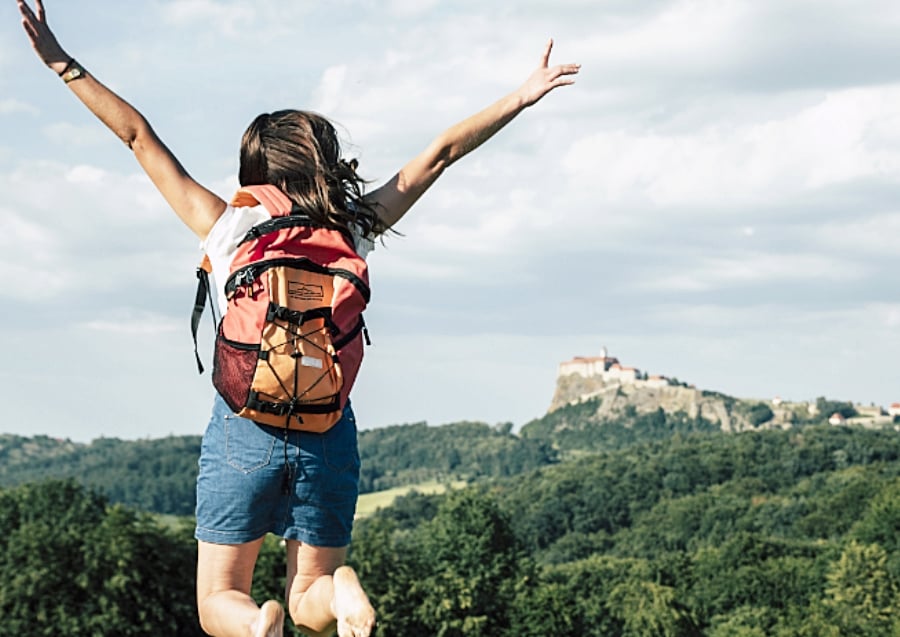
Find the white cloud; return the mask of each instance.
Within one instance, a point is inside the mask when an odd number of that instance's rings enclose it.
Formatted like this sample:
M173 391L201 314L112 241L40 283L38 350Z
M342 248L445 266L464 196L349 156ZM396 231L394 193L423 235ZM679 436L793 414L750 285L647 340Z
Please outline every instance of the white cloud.
M65 122L58 122L44 126L43 133L46 138L57 145L82 146L109 145L111 133L95 122L83 125L76 125Z
M900 154L869 133L871 128L895 130L885 122L884 116L893 117L894 106L900 99L900 86L868 89L854 89L828 94L807 109L781 117L746 123L726 123L715 121L691 132L670 133L647 129L602 131L573 143L563 162L574 183L586 183L595 175L603 176L595 184L596 194L602 201L644 203L660 206L696 206L704 208L732 204L758 204L870 176L896 178L900 171Z
M664 4L661 10L649 19L643 19L623 28L620 23L608 22L604 33L590 41L589 53L612 66L628 63L660 68L675 67L687 72L697 72L712 65L716 67L725 64L740 46L740 34L746 27L753 4L739 0L685 0ZM717 55L710 55L713 50Z
M391 13L403 17L413 17L429 11L439 4L438 0L390 0L388 4Z
M347 69L346 65L337 65L325 69L319 84L314 93L314 109L320 113L329 113L337 111L344 95L343 96L344 83L347 73Z
M866 216L864 211L858 211L858 218L853 221L828 223L813 230L815 238L837 254L850 253L872 256L878 254L886 256L896 256L900 245L900 212L896 212Z
M197 243L172 212L146 176L117 174L89 165L68 166L50 162L24 164L14 173L0 176L0 188L8 193L7 202L0 210L0 222L12 231L0 237L3 266L11 271L27 271L29 280L37 284L0 287L0 296L28 299L53 299L64 293L75 298L103 290L120 290L128 296L147 286L165 288L191 284L195 263L201 254L191 250Z
M31 104L12 98L7 98L3 99L0 99L0 115L6 115L18 113L35 114L39 113L38 109Z
M125 308L105 311L103 317L81 323L76 327L98 332L113 333L129 335L149 335L185 331L184 321L176 321L172 317L154 313Z
M260 9L240 3L228 2L218 2L214 0L179 0L163 5L163 19L178 28L199 27L204 30L215 30L226 36L232 36L246 30L252 30L255 24L256 12Z
M822 395L896 400L899 310L896 301L900 129L899 4L891 0L760 0L524 1L518 4L395 0L393 4L342 0L335 4L220 0L166 0L100 12L63 3L53 15L67 42L106 82L142 108L191 173L225 197L235 189L235 157L241 130L256 113L286 106L315 107L345 126L349 154L359 156L363 175L384 181L443 129L511 90L531 72L547 35L556 38L553 60L583 62L576 85L555 92L445 174L397 228L406 234L372 253L374 347L357 396L381 425L409 419L493 418L521 420L539 414L549 401L556 362L606 344L634 364L734 393ZM187 328L166 318L190 310L197 245L120 144L63 92L58 80L32 57L17 20L0 21L0 63L19 71L0 76L0 139L0 221L8 231L0 240L0 268L39 285L0 288L2 298L48 308L64 294L79 338L99 348L144 341L146 348L122 361L152 389L169 382L191 415L209 411L192 393L175 390L196 383L189 351L179 376L171 361L184 349ZM421 375L416 408L383 401L380 381L412 367L426 349L437 362ZM467 401L446 401L446 387L466 375L466 347L477 348L483 368ZM473 340L465 303L472 303L504 333ZM547 339L546 304L565 309L565 322ZM135 433L158 429L158 415L134 410ZM40 396L49 381L45 370L34 369L32 396ZM12 343L10 362L32 354ZM193 415L183 424L165 426L197 430ZM503 280L482 284L486 271ZM106 382L126 384L124 372Z
M880 306L879 309L883 317L883 323L885 327L892 328L896 328L900 327L900 304L887 304L889 305Z
M664 273L670 266L664 265L657 272L643 280L641 287L651 290L694 292L705 292L715 290L732 290L740 286L771 284L775 288L787 282L848 282L862 280L871 273L871 268L861 263L847 260L839 254L769 254L754 252L725 257L707 256L697 258L697 264L671 274Z

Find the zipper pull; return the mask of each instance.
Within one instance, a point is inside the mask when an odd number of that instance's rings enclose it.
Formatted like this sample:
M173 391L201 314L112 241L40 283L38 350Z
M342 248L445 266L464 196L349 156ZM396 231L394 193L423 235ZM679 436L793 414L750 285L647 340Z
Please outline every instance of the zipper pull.
M253 300L255 293L253 285L255 277L254 269L251 267L243 271L240 277L239 285L247 289L247 296Z

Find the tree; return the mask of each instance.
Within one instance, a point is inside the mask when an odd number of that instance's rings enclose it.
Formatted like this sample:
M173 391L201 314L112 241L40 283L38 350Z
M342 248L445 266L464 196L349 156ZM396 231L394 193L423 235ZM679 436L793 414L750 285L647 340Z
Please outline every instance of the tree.
M900 478L896 478L891 481L884 483L883 488L869 501L867 509L859 520L852 528L851 535L862 543L867 544L877 543L889 554L897 555L900 551L900 494Z
M631 580L614 587L607 603L613 615L621 620L624 628L623 637L687 637L700 634L689 610L682 604L678 602L673 588L648 581Z
M424 554L426 570L422 573L423 603L417 611L424 623L434 622L432 634L442 637L472 637L503 634L509 626L508 610L515 595L517 583L524 574L520 562L522 552L511 530L507 519L492 499L474 490L466 490L449 496L432 521L424 526L418 536Z
M876 544L867 545L852 541L844 550L827 575L828 584L826 588L825 604L832 610L836 622L844 628L848 634L873 637L890 634L892 628L900 628L896 613L900 605L900 588L885 568L887 554L883 548Z
M168 634L183 637L202 635L196 616L194 596L195 547L184 531L163 530L151 517L116 505L110 507L104 498L69 481L52 481L0 491L0 634L33 636L94 635L140 636L152 634Z
M858 415L856 410L851 402L845 401L837 401L829 400L824 397L819 397L816 401L817 411L820 419L828 419L832 414L837 413L841 414L844 418L850 418Z

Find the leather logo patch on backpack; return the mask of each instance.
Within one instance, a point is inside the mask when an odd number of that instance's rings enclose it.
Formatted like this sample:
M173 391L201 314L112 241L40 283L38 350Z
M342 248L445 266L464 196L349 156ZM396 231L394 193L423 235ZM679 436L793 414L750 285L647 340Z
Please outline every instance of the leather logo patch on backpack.
M324 291L322 286L300 281L288 281L288 296L293 299L305 301L320 301L324 300Z

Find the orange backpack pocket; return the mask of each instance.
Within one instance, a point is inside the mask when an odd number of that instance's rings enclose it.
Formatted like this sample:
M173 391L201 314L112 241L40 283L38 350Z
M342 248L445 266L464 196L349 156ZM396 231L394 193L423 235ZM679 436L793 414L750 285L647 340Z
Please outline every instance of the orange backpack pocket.
M325 431L342 416L340 395L343 384L343 374L334 344L338 331L332 319L331 301L334 294L334 276L322 268L314 267L305 260L281 259L268 264L254 277L237 277L242 282L233 287L229 301L229 310L224 317L217 336L213 383L237 415L265 424L311 431Z

